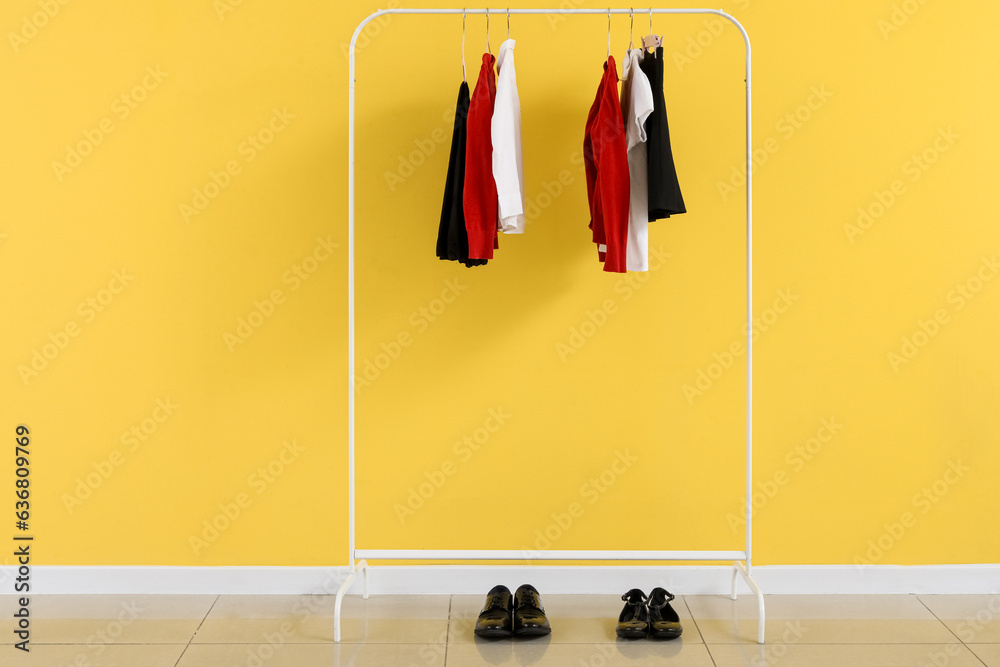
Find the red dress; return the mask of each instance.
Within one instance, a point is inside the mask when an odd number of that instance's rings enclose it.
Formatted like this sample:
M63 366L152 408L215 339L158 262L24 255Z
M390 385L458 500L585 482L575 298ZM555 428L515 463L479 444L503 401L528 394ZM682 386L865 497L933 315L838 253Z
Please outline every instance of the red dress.
M628 228L630 185L624 124L619 101L617 67L613 57L609 56L597 94L589 113L585 131L584 150L585 168L594 244L607 246L606 253L598 252L606 272L626 273L626 252Z
M498 196L493 174L491 124L496 91L493 56L487 53L482 55L482 64L478 81L471 99L467 122L466 166L463 196L463 207L469 243L469 259L493 259L493 249L498 246L497 231L498 209Z

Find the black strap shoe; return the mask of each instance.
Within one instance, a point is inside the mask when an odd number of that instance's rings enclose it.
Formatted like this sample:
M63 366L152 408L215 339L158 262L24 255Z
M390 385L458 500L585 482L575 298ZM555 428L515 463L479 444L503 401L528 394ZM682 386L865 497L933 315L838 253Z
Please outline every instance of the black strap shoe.
M516 636L532 636L547 635L552 631L540 599L539 593L533 586L525 584L519 587L515 593L514 598L513 631Z
M616 631L617 636L626 639L635 639L647 637L649 628L649 618L647 608L647 599L644 593L639 589L631 589L621 597L625 604L619 616Z
M670 604L670 601L674 600L675 596L664 589L657 587L651 591L648 600L649 637L653 639L673 639L681 636L683 630L679 621L679 616Z
M474 634L478 636L491 638L512 636L512 618L513 602L511 593L506 586L497 585L487 595L486 601L475 625Z

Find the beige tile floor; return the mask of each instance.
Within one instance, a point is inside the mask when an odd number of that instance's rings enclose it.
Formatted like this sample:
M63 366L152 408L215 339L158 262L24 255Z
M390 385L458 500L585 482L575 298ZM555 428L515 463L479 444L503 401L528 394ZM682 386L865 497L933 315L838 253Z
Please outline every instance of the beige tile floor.
M333 644L333 596L37 596L32 599L32 650L28 655L14 648L13 621L7 613L0 614L0 665L59 667L298 667L326 666L461 667L481 665L600 667L676 664L690 667L771 666L837 667L1000 667L1000 596L943 595L939 596L767 596L767 645L755 644L756 604L749 596L734 602L723 596L684 596L674 602L685 630L679 641L617 640L613 625L622 603L616 595L543 595L554 633L539 639L482 641L472 636L472 627L484 596L374 596L366 601L355 595L344 599L343 643ZM14 609L13 596L0 596L0 609Z

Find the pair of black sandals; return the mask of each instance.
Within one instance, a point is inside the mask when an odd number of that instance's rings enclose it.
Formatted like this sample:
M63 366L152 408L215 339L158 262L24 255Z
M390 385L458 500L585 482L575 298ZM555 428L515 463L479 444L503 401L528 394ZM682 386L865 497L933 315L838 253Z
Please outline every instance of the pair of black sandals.
M669 603L676 598L663 588L658 587L653 589L648 597L639 589L631 589L621 597L626 603L619 617L616 629L617 636L626 639L650 638L655 639L674 639L681 636L682 630L678 615Z

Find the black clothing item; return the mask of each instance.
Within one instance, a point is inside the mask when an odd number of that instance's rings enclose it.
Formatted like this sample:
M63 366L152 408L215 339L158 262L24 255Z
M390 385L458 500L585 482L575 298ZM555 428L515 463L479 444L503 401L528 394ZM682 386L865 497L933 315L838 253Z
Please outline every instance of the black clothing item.
M437 257L443 260L460 261L469 267L487 264L487 259L469 259L469 246L463 209L463 196L465 175L467 120L470 104L470 94L467 82L463 81L460 86L456 108L455 122L452 139L450 156L436 246Z
M647 134L648 192L649 222L677 214L684 214L686 210L678 181L671 149L667 116L664 99L663 86L664 61L662 47L658 47L654 54L644 50L640 68L649 80L653 97L654 109L645 122L645 129Z

